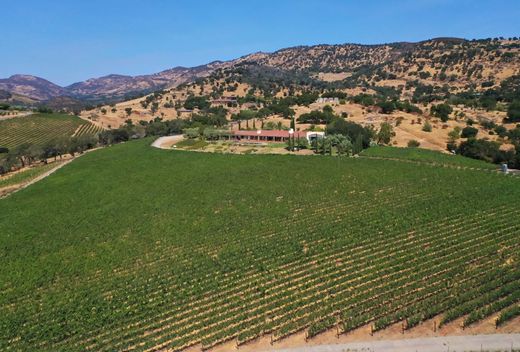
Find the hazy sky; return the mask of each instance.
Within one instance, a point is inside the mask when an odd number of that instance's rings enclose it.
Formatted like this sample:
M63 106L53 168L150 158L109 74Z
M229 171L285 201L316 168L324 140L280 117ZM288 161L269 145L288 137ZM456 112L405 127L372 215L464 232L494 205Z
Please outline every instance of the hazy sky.
M381 43L397 41L416 41L442 36L476 38L520 36L520 0L333 0L329 1L287 0L209 0L205 1L187 0L31 0L19 1L0 0L2 18L0 25L1 50L0 59L0 79L16 73L34 74L63 85L112 73L135 75L152 73L176 66L194 66L216 60L227 60L257 51L273 51L281 48L298 45L353 43Z

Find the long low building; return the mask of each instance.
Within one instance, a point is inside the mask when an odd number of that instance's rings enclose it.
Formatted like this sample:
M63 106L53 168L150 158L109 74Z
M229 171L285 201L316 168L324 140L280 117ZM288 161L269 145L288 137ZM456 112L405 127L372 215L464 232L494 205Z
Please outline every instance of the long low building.
M236 130L231 132L233 132L233 136L236 141L245 142L285 142L291 138L305 138L310 142L314 139L323 138L325 132L303 131L298 131L292 132L292 130L258 130L254 131L248 130Z

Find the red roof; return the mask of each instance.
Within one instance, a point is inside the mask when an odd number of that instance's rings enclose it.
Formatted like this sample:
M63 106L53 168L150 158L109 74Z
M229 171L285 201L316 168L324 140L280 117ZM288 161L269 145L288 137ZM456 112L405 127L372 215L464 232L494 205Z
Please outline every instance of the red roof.
M268 137L278 137L289 138L289 131L285 130L261 130L255 131L243 130L233 131L235 136L243 137L250 136L257 137L255 136ZM301 138L306 137L306 133L301 131L297 131L293 134L295 138Z

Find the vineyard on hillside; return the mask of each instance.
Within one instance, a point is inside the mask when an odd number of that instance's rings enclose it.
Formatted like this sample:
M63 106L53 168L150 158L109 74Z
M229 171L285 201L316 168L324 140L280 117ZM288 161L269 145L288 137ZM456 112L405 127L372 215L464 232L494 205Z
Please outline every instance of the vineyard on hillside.
M11 149L21 144L26 143L42 145L51 140L61 137L71 137L77 131L83 133L82 131L93 134L99 131L99 128L93 124L74 116L63 114L35 114L26 116L0 121L0 145Z
M103 128L92 123L84 123L74 132L74 136L79 137L79 136L90 135L94 135L103 131Z
M498 318L497 325L506 324L519 315L520 287L520 178L487 171L367 158L309 157L262 155L227 155L150 149L148 139L124 144L89 153L40 182L0 202L0 350L77 351L143 351L180 350L200 343L204 349L231 340L240 345L267 334L274 342L302 330L312 337L331 327L343 334L369 324L375 332L400 321L407 330L435 316L440 329L461 316L466 327L493 316Z
M468 168L492 170L497 170L498 166L494 164L458 155L454 155L426 149L418 148L405 148L382 146L376 146L364 150L361 154L363 156L377 158L392 159L414 161L414 162L432 164L440 166L448 166Z

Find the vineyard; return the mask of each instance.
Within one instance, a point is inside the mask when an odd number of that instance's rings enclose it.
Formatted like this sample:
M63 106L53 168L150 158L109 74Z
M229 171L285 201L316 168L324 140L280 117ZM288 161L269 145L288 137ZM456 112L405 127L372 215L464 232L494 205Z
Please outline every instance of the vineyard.
M379 146L366 149L360 154L367 157L414 161L415 162L433 164L441 166L450 166L481 169L496 170L498 166L484 161L473 159L458 155L453 155L425 149L419 148L403 148L380 146Z
M149 147L150 139L118 145L90 153L28 188L0 201L0 350L77 351L142 351L181 350L197 344L207 349L229 340L241 345L267 334L274 342L304 330L310 338L333 327L342 335L367 324L374 332L400 322L405 330L437 316L439 329L461 317L465 327L494 316L499 326L518 318L520 297L520 178L479 169L442 167L385 159L256 155L229 155L160 150Z
M12 148L23 143L42 145L51 140L61 137L69 137L75 134L77 129L80 134L89 133L96 133L100 128L75 116L63 114L35 114L26 116L0 121L0 146Z
M85 123L80 126L76 130L74 133L74 136L79 137L79 136L90 135L94 135L103 131L103 128L92 123Z

